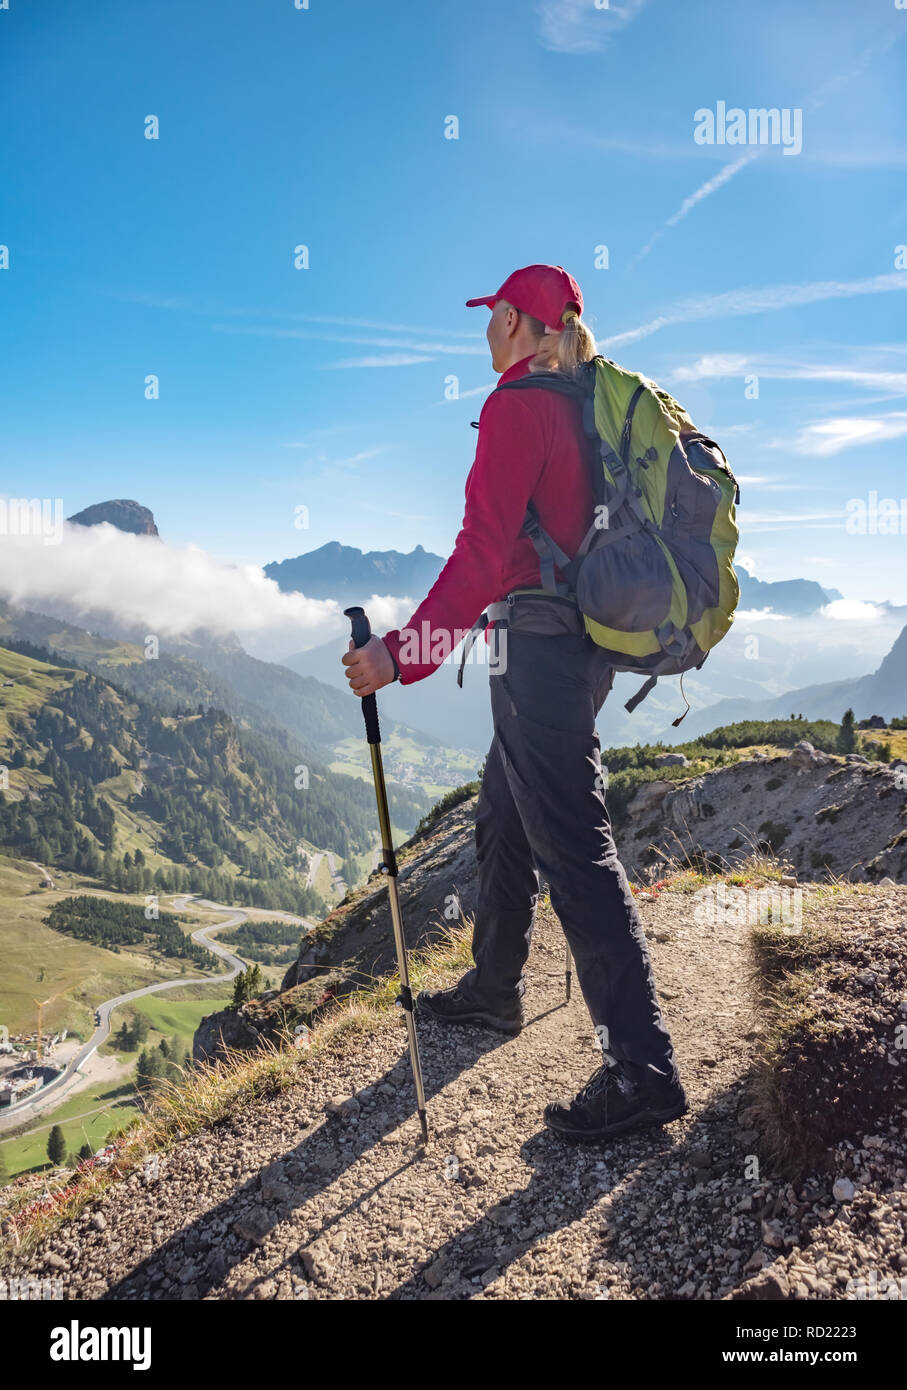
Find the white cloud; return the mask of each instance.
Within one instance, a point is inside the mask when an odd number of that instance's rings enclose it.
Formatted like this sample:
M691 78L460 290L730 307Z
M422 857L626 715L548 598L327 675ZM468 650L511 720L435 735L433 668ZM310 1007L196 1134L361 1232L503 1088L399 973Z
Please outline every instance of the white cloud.
M280 311L256 311L234 310L234 314L268 318L282 318L300 322L348 327L374 329L390 333L426 335L467 339L477 343L485 341L484 334L460 330L438 329L390 322L378 319L367 319L345 316L309 315Z
M753 423L737 423L732 425L710 426L704 431L712 437L723 439L731 435L735 435L752 431L755 427Z
M809 513L796 512L760 513L746 513L745 522L747 532L758 530L774 531L789 527L806 530L811 529L832 529L844 527L845 519L842 511Z
M355 454L343 459L330 461L334 467L353 467L376 456L386 452L389 446L382 445L360 451Z
M721 170L687 197L676 212L667 218L662 228L655 232L648 242L635 257L630 260L627 268L631 268L647 255L668 229L676 225L686 217L695 206L727 183L742 169L758 156L756 152L751 152L734 161L723 166Z
M549 120L535 128L530 125L536 114L533 108L517 109L510 114L510 125L519 132L522 143L531 140L534 144L600 152L625 154L638 158L670 160L674 164L683 159L704 164L716 161L719 146L698 145L690 138L665 138L660 129L651 133L639 132L638 126L626 134L568 121ZM907 148L879 140L868 144L864 141L848 150L838 142L823 148L812 140L797 158L798 167L810 163L838 168L872 169L877 168L903 168L907 163ZM793 160L774 161L774 168L786 168ZM634 121L639 114L634 110Z
M858 445L872 444L899 438L907 434L907 412L891 412L877 417L837 417L806 426L799 431L793 446L796 452L804 455L827 456L838 453Z
M628 25L643 8L648 0L613 0L607 8L597 9L591 0L542 0L536 11L540 20L540 37L544 46L558 52L579 54L599 51L606 47L612 36Z
M737 480L741 487L757 488L762 492L776 493L815 490L815 479L809 479L787 482L762 476L750 476L737 474Z
M369 337L329 334L309 330L260 326L249 327L227 324L214 324L214 331L227 334L317 341L374 347L399 351L404 349L410 352L420 352L438 354L488 356L488 346L485 340L480 343L451 343L431 341L409 341L382 337Z
M368 368L383 367L395 367L429 362L435 360L432 356L399 353L380 356L376 355L348 358L327 365L331 369Z
M485 338L483 334L461 330L436 329L390 322L382 319L347 316L303 314L285 310L236 308L188 296L169 296L152 292L130 291L103 291L112 297L122 301L163 310L202 315L244 318L278 319L315 324L375 329L390 333L410 333L467 339L476 342Z
M882 610L876 605L868 602L852 599L839 599L831 602L820 610L820 616L836 621L855 622L873 622L881 619L884 615Z
M665 327L709 319L741 316L782 310L837 299L863 295L907 290L907 273L891 272L856 281L825 281L769 286L758 289L737 289L713 295L680 301L672 310L634 329L603 339L601 346L612 347L648 337Z
M677 381L686 382L742 376L746 370L749 360L744 354L708 354L701 357L691 364L675 368L670 374L671 378Z
M790 615L776 613L770 608L758 610L736 610L735 615L735 621L745 620L749 622L770 621L781 621L785 622L790 620Z
M349 625L338 602L282 592L259 566L225 564L197 546L177 546L156 538L128 535L107 524L88 528L65 524L61 544L44 544L41 537L5 537L0 552L0 594L20 606L77 614L109 614L129 629L138 626L162 638L187 636L197 629L274 640L285 650L316 644L342 633ZM367 602L375 630L387 630L411 615L411 601L375 596Z
M670 375L673 380L685 382L741 377L745 374L754 374L767 379L816 381L837 384L851 384L877 390L907 394L907 372L876 371L848 365L842 366L774 363L761 357L749 357L743 354L706 354L690 364L675 368Z
M756 568L755 561L750 555L735 554L735 564L746 571L752 577L754 577Z

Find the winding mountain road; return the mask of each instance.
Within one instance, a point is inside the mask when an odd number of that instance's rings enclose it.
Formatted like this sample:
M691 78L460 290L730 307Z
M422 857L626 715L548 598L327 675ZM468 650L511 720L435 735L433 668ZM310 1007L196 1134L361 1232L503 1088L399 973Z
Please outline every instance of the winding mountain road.
M261 911L234 908L190 895L179 895L171 899L171 908L177 912L185 911L190 903L206 911L229 914L226 919L203 926L191 933L191 941L203 946L226 963L229 969L221 975L189 978L182 976L127 992L103 1002L96 1009L97 1024L94 1031L56 1079L44 1086L34 1097L0 1111L0 1131L12 1128L33 1116L41 1115L48 1107L55 1108L65 1096L86 1080L85 1066L111 1033L111 1014L119 1006L146 995L193 984L228 983L246 968L245 963L227 948L211 938L210 934L241 925L252 915L261 915ZM267 916L311 929L314 924L307 919L280 911L269 912Z

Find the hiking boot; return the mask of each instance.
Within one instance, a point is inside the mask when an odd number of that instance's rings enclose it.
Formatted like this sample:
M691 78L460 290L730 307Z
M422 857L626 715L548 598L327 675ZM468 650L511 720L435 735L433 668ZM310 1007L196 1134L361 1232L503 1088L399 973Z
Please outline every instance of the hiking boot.
M459 984L450 989L420 992L416 1001L418 1008L439 1021L454 1024L481 1024L505 1033L514 1035L520 1032L525 1021L521 999L517 996L510 1006L485 1006L470 994L466 988Z
M584 1142L606 1139L637 1128L666 1123L685 1114L688 1108L684 1090L678 1078L664 1076L652 1068L617 1062L601 1066L573 1100L565 1099L547 1105L544 1116L546 1126L562 1138Z

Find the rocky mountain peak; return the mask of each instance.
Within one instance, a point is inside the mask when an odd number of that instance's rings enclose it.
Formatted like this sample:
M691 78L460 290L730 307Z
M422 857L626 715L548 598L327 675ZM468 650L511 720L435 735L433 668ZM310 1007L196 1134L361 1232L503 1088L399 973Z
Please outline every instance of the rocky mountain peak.
M68 518L70 524L92 526L107 523L126 533L158 537L159 534L152 511L132 499L117 499L94 504Z

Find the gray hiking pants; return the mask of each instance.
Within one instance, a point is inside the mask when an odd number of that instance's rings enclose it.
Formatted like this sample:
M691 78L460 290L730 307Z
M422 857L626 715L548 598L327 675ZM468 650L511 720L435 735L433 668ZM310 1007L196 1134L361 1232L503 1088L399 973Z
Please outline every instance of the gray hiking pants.
M553 636L511 628L501 638L496 627L488 636L506 656L502 671L489 674L494 735L486 760L476 814L478 888L473 944L474 967L465 980L470 992L490 1005L508 1003L524 991L523 970L529 950L542 875L570 946L580 987L598 1034L612 1059L653 1066L676 1076L676 1066L670 1038L659 1009L644 931L613 838L606 806L595 718L612 686L614 674L601 649L584 633L565 631Z

